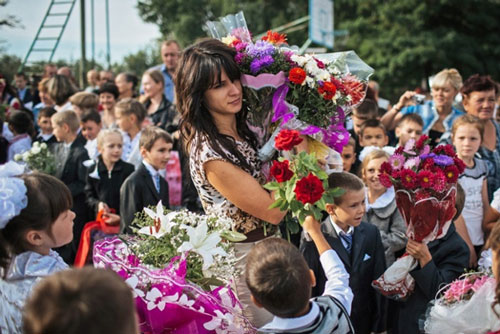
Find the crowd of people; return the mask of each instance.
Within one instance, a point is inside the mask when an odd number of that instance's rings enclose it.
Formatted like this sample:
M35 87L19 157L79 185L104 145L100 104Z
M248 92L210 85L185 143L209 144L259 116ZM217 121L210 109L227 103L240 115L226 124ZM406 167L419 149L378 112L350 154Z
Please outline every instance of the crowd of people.
M365 101L354 109L345 123L352 137L341 153L344 172L329 174L328 187L345 189L343 194L327 204L323 223L308 217L296 246L276 237L286 212L272 207L274 195L263 187L267 180L264 164L258 157L258 140L245 121L248 112L233 49L212 38L182 50L176 41L165 41L160 49L163 63L143 73L140 82L135 74L92 70L87 73L88 87L78 88L70 69L47 64L40 83L29 85L25 73L18 73L12 82L0 75L0 103L7 105L5 116L0 115L0 178L16 169L8 163L28 151L36 142L46 144L55 157L56 170L53 177L41 173L23 174L0 185L0 192L8 187L26 187L27 199L16 202L18 211L0 214L0 298L0 332L49 333L137 333L131 293L124 284L104 271L88 269L68 269L75 261L83 229L101 211L109 225L118 226L121 233L131 233L135 214L161 201L166 207L226 216L233 221L233 229L246 235L246 241L234 243L241 275L234 279L235 291L247 317L254 326L268 333L420 333L428 304L437 296L440 289L469 269L476 269L489 240L496 260L500 235L500 126L497 121L498 84L486 75L473 75L464 81L456 69L444 69L432 78L429 98L422 99L415 91L405 91L393 106L380 96L378 83L370 82ZM394 188L386 188L379 180L382 163L388 162L396 147L416 141L425 133L434 145L452 144L466 167L459 180L454 222L444 237L426 245L406 238L406 225L396 203ZM410 273L416 281L415 290L406 301L394 301L383 297L371 285L404 252L416 258L419 266ZM8 284L17 288L8 295Z

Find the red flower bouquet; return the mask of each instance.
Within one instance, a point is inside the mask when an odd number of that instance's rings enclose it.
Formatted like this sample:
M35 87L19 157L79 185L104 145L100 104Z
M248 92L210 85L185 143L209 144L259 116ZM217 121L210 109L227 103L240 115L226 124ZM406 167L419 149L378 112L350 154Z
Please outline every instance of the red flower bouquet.
M394 186L396 194L396 203L407 226L407 237L413 240L426 243L442 237L446 234L456 212L455 208L456 184L458 177L464 170L463 162L456 155L451 145L443 145L436 147L432 152L429 146L429 138L424 135L416 143L412 139L403 147L399 147L389 160L381 166L380 182L387 187ZM414 287L414 280L408 273L417 266L417 261L410 256L405 255L399 259L378 279L373 282L373 286L383 294L394 299L404 299L410 294Z
M282 211L290 210L293 216L297 218L302 223L307 215L314 215L317 220L321 220L322 212L325 208L326 203L332 203L334 197L338 197L342 194L343 190L339 189L328 189L328 175L320 166L314 154L309 154L305 152L295 153L295 146L301 142L298 131L294 130L282 130L275 138L276 149L290 151L289 160L282 157L274 161L271 170L271 177L276 180L267 183L264 187L269 190L274 191L275 202L271 206L271 208L279 207Z

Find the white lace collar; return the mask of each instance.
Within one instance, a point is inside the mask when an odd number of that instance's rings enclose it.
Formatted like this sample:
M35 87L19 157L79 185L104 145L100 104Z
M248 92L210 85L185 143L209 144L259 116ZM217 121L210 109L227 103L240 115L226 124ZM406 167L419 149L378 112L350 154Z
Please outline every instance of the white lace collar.
M365 188L366 194L365 198L366 208L367 211L372 208L373 209L378 209L387 207L394 199L395 197L395 192L393 187L391 187L386 190L380 197L375 200L375 202L370 204L368 198L368 190L369 189Z

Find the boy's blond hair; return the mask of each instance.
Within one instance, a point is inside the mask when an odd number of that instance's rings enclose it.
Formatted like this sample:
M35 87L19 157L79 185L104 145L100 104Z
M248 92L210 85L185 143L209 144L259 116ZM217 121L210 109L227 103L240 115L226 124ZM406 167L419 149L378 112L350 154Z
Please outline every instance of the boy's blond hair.
M119 101L115 106L115 112L119 112L124 115L135 115L137 120L137 124L139 127L144 120L147 114L147 110L145 108L143 104L134 99L130 98L126 98Z
M70 110L66 110L68 111L57 112L56 114L52 115L51 120L56 124L61 127L63 124L67 124L71 132L76 133L78 130L80 126L79 118L75 112Z

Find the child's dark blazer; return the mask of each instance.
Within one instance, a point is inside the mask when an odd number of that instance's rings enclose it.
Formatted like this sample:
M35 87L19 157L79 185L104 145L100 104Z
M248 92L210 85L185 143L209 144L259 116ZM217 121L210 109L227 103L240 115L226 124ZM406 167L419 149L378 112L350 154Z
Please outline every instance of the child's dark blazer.
M385 270L385 261L384 250L379 232L376 226L363 222L358 226L354 228L351 255L346 251L329 218L322 222L321 227L326 239L332 248L338 254L350 276L349 283L354 295L352 306L351 317L356 333L361 334L373 332L379 333L386 330L386 299L376 292L371 285L372 281L378 278ZM313 270L316 277L316 285L312 291L312 296L320 296L323 292L326 281L326 277L319 260L319 255L313 242L304 234L302 239L300 248L309 266Z

